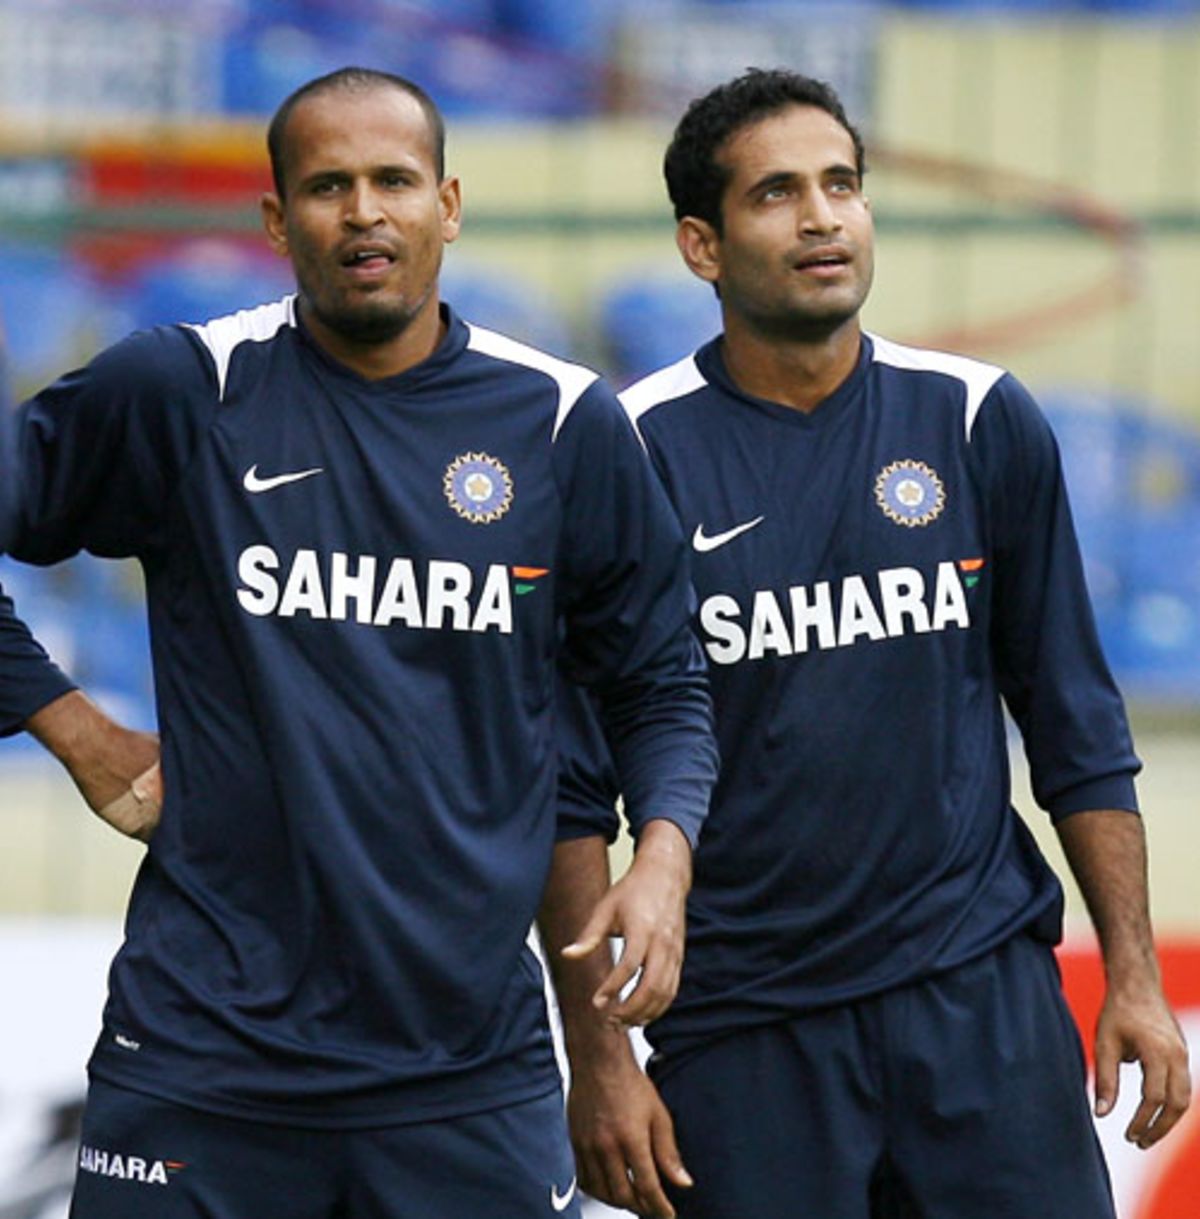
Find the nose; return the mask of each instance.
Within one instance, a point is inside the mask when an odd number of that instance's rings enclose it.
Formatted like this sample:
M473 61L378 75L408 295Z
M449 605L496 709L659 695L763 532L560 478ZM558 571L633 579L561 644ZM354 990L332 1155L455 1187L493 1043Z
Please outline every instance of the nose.
M382 220L382 211L372 185L367 182L357 182L345 195L344 221L348 227L359 229L372 228Z
M802 232L825 234L838 232L842 227L842 222L825 191L815 186L806 192L802 198L801 208L799 216L799 227Z

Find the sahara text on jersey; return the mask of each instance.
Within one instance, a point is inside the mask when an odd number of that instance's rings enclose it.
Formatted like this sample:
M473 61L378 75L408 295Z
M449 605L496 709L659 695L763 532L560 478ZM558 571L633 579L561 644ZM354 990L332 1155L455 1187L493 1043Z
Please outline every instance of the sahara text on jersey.
M324 559L313 549L298 549L283 573L280 557L269 545L252 545L243 550L238 559L238 601L244 611L255 616L293 617L298 615L384 627L399 624L415 629L513 633L512 597L533 592L548 568L490 564L480 581L467 563L433 558L421 563L402 556L381 561L377 556L333 552Z
M982 559L939 562L930 596L926 578L914 567L897 567L876 572L874 591L862 575L846 575L836 587L828 581L792 586L784 594L791 621L773 589L755 590L745 626L746 610L735 597L722 593L706 596L700 607L699 617L708 656L714 664L734 664L744 660L758 660L769 654L784 656L808 652L811 645L820 650L850 646L864 639L870 641L971 626L966 591L978 582ZM815 637L815 645L810 644L810 631Z

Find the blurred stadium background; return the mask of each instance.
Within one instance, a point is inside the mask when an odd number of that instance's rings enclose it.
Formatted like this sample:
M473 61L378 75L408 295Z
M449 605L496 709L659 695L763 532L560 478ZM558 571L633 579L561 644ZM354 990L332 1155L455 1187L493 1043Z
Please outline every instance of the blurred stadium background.
M867 136L880 263L866 324L890 337L964 352L1008 365L1035 390L1060 435L1102 635L1135 712L1151 841L1155 920L1169 952L1169 982L1200 1044L1200 304L1200 2L1142 0L880 3L789 0L230 0L0 0L0 301L16 389L28 393L135 326L205 318L279 296L291 283L258 236L258 195L267 185L264 121L290 88L348 62L399 71L426 86L449 116L449 169L464 179L466 232L447 258L446 295L470 318L597 365L620 384L689 350L717 329L714 298L678 264L659 166L668 132L689 98L749 65L787 65L834 82ZM67 783L28 740L0 742L0 1137L0 1219L61 1215L61 1200L20 1203L1 1178L42 1137L22 1115L27 1098L69 1099L79 1087L119 914L141 851L90 821ZM0 579L55 657L118 716L147 727L154 721L137 571L84 557L45 573L0 560ZM1104 1126L1124 1219L1194 1219L1200 1212L1200 1121L1153 1156L1127 1157L1115 1135ZM1085 1023L1096 969L1080 902L1073 891L1067 972ZM1050 855L1061 859L1020 779L1019 801Z

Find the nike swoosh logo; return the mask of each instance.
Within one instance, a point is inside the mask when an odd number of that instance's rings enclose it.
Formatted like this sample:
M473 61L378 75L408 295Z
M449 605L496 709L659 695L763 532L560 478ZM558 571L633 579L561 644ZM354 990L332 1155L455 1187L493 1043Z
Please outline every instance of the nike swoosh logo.
M764 520L764 516L760 516L723 532L711 536L705 535L702 524L698 524L692 539L692 545L697 552L705 553L716 549L755 527Z
M551 1186L550 1195L551 1206L555 1212L562 1212L567 1208L575 1194L577 1186L577 1178L573 1177L569 1186L565 1192L560 1194L555 1186Z
M319 467L301 471L285 473L274 476L259 477L256 463L246 471L243 480L244 489L252 493L260 493L322 473L324 469Z

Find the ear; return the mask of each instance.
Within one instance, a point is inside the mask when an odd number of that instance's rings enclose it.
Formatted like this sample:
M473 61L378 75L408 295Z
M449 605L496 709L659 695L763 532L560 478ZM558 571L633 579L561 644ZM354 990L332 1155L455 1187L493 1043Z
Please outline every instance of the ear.
M710 283L717 283L720 275L720 237L710 223L697 217L685 216L678 224L676 234L676 244L686 264L693 274Z
M456 240L461 228L462 209L460 180L456 177L445 177L438 186L439 206L441 213L441 222L443 241L448 244Z
M260 205L261 213L268 240L274 252L284 257L289 256L289 247L286 232L285 211L283 203L276 194L269 192L261 196Z

